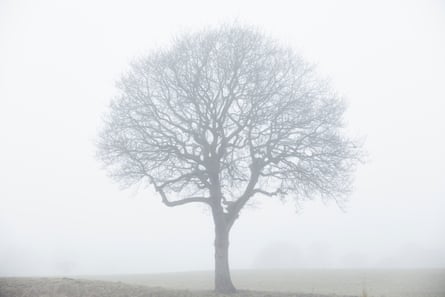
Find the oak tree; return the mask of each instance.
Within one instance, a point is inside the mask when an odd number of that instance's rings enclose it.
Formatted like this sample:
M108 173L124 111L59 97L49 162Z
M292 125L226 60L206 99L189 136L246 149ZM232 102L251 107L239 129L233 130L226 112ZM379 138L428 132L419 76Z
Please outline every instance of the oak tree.
M345 107L343 100L315 73L314 67L307 63L291 49L251 28L232 25L181 35L169 47L157 50L133 62L129 70L118 83L120 93L112 102L98 141L98 154L113 177L127 185L146 181L153 186L166 206L173 207L191 203L200 203L208 206L212 214L215 231L215 290L224 293L236 292L230 277L228 256L230 231L241 212L248 202L264 196L300 199L317 198L341 200L350 192L352 174L360 154L360 146L346 135L343 118Z

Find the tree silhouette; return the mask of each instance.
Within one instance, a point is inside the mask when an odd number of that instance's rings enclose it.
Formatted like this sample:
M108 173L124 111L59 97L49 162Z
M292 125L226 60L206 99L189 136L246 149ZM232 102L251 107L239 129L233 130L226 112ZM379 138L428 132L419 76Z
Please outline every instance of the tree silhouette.
M230 277L228 256L229 232L244 206L252 199L262 196L292 197L297 200L318 197L340 201L350 192L351 177L360 155L360 147L345 135L343 121L345 106L341 98L331 91L327 83L317 78L313 67L305 62L290 49L283 46L254 29L231 25L180 36L169 48L156 51L134 62L118 84L121 93L112 102L98 144L98 154L113 177L128 186L145 180L153 185L165 205L171 207L192 203L201 203L210 207L215 227L215 290L224 293L236 292Z

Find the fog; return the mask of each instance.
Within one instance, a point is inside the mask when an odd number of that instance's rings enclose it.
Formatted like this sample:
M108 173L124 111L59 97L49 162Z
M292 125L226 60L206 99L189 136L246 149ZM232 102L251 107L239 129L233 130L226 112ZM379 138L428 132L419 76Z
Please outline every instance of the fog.
M440 1L284 1L166 1L153 3L146 1L2 1L0 5L0 276L143 273L213 269L213 224L210 212L203 207L188 205L172 208L165 207L152 189L141 186L123 190L109 178L96 157L95 142L111 98L116 93L115 82L127 68L130 61L160 46L168 45L176 35L229 21L256 26L271 36L296 49L306 60L316 64L321 75L330 79L334 88L348 100L347 120L350 134L364 137L368 161L357 169L353 192L343 210L334 203L307 201L296 207L292 201L283 204L277 199L257 199L254 206L244 210L231 233L230 261L232 269L275 268L445 268L445 140L444 136L445 116L445 4Z

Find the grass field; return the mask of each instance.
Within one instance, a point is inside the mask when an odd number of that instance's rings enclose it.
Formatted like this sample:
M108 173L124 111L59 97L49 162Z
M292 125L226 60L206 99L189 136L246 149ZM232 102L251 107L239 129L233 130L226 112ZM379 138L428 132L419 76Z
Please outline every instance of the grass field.
M232 272L232 277L235 284L239 289L267 291L296 292L319 294L331 294L361 296L364 289L369 297L445 297L445 270L441 269L433 270L339 270L317 270L236 270ZM185 272L181 273L130 275L102 276L96 279L106 280L121 281L126 283L179 289L202 290L211 290L213 282L213 274L209 272Z
M232 273L234 282L240 291L235 297L311 297L333 296L401 297L445 297L445 270L239 270ZM0 297L171 297L196 297L218 296L212 292L212 272L184 272L176 273L102 276L84 276L73 278L0 278Z
M211 291L199 290L176 290L154 287L126 284L119 282L107 282L103 281L65 278L0 278L0 297L219 297L226 296L217 294ZM334 295L304 294L288 293L251 291L241 290L237 293L230 296L239 297L333 297ZM335 295L336 297L353 297L351 296L339 296Z

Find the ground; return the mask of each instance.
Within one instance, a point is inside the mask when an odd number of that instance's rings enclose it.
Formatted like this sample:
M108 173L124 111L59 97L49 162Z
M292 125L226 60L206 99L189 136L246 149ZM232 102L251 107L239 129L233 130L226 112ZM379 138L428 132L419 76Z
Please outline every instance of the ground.
M368 297L445 297L445 269L297 269L282 269L280 270L232 270L232 278L236 287L248 290L263 291L300 292L325 295L335 294L339 296L362 296L365 290ZM94 279L117 281L121 281L125 283L178 289L201 290L211 290L213 285L213 273L208 271L200 272L186 272L162 274L137 274L133 275L95 276Z
M340 297L344 296L373 297L445 297L445 269L439 269L383 270L369 269L356 270L348 269L339 270L327 269L303 270L233 270L232 275L234 283L241 291L234 297L318 297L333 296ZM211 292L213 281L213 273L209 271L190 272L155 274L114 275L102 276L81 276L65 278L0 278L0 297L139 297L213 297L218 296Z
M195 297L210 297L225 296L216 294L210 291L201 291L197 290L193 291L185 290L169 290L156 287L151 287L125 284L121 282L112 282L66 278L0 278L0 297ZM327 297L326 295L312 294L280 293L264 292L241 290L236 294L230 295L238 297ZM344 297L342 296L334 295L337 297Z

